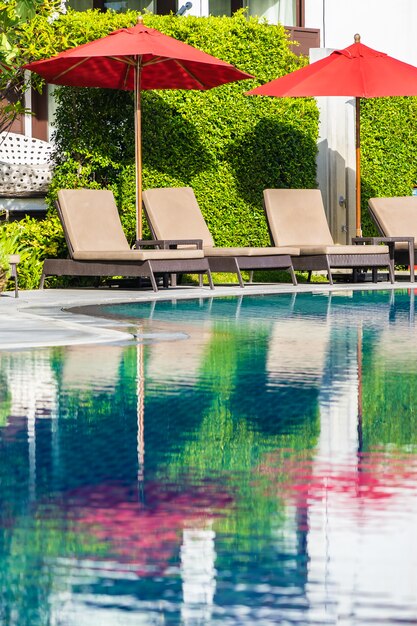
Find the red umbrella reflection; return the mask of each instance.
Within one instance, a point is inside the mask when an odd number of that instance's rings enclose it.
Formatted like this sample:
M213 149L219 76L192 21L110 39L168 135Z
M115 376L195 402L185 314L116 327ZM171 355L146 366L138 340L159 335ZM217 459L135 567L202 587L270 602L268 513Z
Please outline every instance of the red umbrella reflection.
M163 486L156 484L146 484L146 504L138 500L137 490L128 486L115 483L104 483L99 485L83 487L66 493L63 505L69 517L72 521L71 530L92 536L106 547L106 556L112 556L120 563L132 565L139 576L161 574L181 543L183 530L208 528L213 520L222 515L232 504L232 498L216 485L205 485L201 487L182 490L172 486Z
M358 453L357 463L342 464L318 459L302 458L293 453L283 458L282 453L269 456L259 469L261 475L275 476L275 480L269 486L285 498L300 500L306 503L324 500L330 493L353 499L363 500L375 506L380 502L390 499L406 489L417 490L417 455L396 452L388 452L381 450L372 450L365 453Z

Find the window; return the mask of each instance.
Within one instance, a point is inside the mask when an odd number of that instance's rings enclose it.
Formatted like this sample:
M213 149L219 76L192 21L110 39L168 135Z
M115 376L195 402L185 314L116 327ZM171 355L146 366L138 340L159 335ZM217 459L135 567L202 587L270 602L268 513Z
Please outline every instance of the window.
M286 26L293 27L304 27L304 4L305 0L208 0L208 11L210 15L223 15L230 16L238 9L248 5L249 16L250 15L266 18L268 22L275 24L280 23ZM194 0L194 5L198 0Z
M297 26L297 0L249 0L248 7L250 15L254 15L266 18L269 23L274 24L280 23L289 26Z
M289 27L304 27L304 0L191 0L192 8L188 9L185 14L200 16L212 15L217 16L230 16L239 9L247 6L250 15L266 18L271 24L280 23ZM153 12L160 14L176 13L181 6L185 4L186 0L68 0L71 7L79 11L86 10L90 8L97 8L104 11L110 8L118 12L122 12L128 9Z

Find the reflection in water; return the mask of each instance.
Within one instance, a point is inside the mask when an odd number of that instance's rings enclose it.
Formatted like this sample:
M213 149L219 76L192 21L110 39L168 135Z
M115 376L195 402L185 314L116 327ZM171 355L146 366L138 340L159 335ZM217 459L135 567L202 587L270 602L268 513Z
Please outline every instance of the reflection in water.
M139 346L81 346L0 354L0 583L1 587L0 624L21 626L147 624L319 624L414 623L417 618L417 545L414 538L417 519L417 377L413 294L395 292L225 298L108 307L104 314L125 318L148 338L160 336L164 341L147 340Z

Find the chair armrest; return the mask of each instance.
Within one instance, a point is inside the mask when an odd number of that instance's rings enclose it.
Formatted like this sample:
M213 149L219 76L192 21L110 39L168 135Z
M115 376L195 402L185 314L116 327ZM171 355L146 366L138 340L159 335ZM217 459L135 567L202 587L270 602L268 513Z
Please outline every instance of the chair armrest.
M391 237L385 236L379 236L373 237L356 237L352 238L352 243L355 244L365 244L363 243L378 244L380 243L387 244L399 242L406 242L414 244L414 237L406 236L395 236Z
M172 240L164 240L164 248L168 249L169 248L176 248L179 246L195 246L196 249L202 250L203 245L202 239L176 239Z
M169 240L165 239L163 240L136 240L133 247L137 249L139 248L146 247L154 246L158 248L165 249L175 249L179 246L195 246L196 249L202 250L202 239L177 239Z
M146 247L150 247L153 246L159 248L165 248L164 241L165 240L156 240L152 239L154 240L136 240L133 246L134 249L138 249Z

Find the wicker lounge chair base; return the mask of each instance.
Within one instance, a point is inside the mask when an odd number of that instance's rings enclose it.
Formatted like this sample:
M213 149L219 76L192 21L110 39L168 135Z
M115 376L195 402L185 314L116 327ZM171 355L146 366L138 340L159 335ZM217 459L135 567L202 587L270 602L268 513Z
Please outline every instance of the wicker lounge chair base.
M294 269L301 271L327 271L329 283L333 284L332 274L331 273L332 269L377 269L381 267L388 267L390 282L394 284L394 271L392 263L387 257L386 253L381 254L341 255L317 255L294 257L293 262ZM375 272L373 278L374 282L378 282Z
M210 288L214 289L210 270L206 258L186 262L183 260L163 260L145 261L141 264L128 262L81 261L70 259L45 259L40 284L40 289L44 288L45 277L50 276L109 277L117 276L149 278L154 292L158 291L155 275L160 274L192 273L194 274L207 275Z
M214 272L236 273L240 287L244 288L244 282L241 273L242 269L250 272L257 271L277 269L281 269L289 272L293 285L297 285L297 280L294 272L292 258L288 255L284 254L282 255L261 256L253 257L246 256L244 257L207 257L211 271Z

